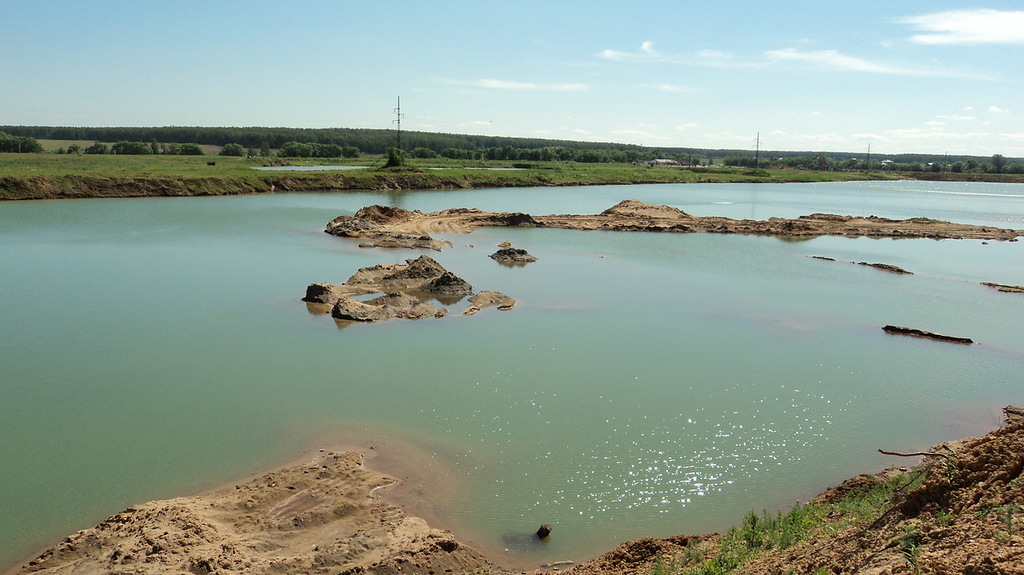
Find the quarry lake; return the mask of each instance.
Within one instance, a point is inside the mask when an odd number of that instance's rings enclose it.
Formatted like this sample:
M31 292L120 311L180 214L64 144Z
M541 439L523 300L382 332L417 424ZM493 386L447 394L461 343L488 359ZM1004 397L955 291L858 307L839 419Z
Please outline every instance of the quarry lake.
M692 214L761 219L819 213L925 218L1024 229L1024 184L900 182L824 184L695 184L374 193L349 192L204 198L0 202L0 570L134 503L188 494L252 475L327 445L371 446L407 483L404 498L430 521L494 556L525 564L584 559L632 538L725 530L750 510L782 509L848 477L903 462L875 450L913 451L999 426L1001 406L1024 403L1024 295L992 290L979 282L1024 285L1024 242L823 238L799 241L757 236L607 232L504 228L438 236L454 246L427 254L480 290L498 290L519 300L514 310L463 316L460 301L446 318L342 327L299 301L310 282L342 283L360 267L405 261L423 252L359 248L357 242L323 234L327 221L373 203L430 211L453 207L533 213L597 213L627 198L677 207ZM886 323L974 338L973 346L885 334ZM505 240L539 258L524 267L505 268L487 257ZM521 545L519 536L545 522L555 527L547 546ZM897 275L852 262L895 264L915 275Z

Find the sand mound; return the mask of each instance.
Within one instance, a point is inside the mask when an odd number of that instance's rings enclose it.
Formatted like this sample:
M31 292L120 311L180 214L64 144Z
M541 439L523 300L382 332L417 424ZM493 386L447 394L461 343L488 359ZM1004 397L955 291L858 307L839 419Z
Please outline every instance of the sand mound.
M374 497L374 490L394 483L393 478L363 468L359 454L329 454L317 458L313 463L276 470L252 481L200 496L158 501L130 507L92 528L75 533L25 566L20 573L50 573L99 574L103 573L190 574L233 573L285 575L303 573L373 573L381 575L434 574L488 570L489 564L480 553L459 543L450 533L433 528Z

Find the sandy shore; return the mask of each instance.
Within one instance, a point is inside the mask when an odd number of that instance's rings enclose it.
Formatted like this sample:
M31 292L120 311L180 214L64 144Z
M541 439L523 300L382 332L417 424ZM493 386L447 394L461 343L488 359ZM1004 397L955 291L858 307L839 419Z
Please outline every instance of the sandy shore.
M433 528L424 519L406 513L404 502L415 508L428 486L445 474L441 468L430 463L426 454L399 459L373 445L343 445L304 454L300 460L266 473L196 495L133 505L93 527L76 532L9 573L213 573L217 572L262 573L369 573L390 574L464 572L489 570L492 563L479 552L459 542L450 532ZM420 473L412 479L401 481L364 463L369 462L400 472L415 469ZM395 452L404 453L408 450L392 441ZM384 500L382 492L393 494L394 499ZM446 499L442 490L439 501Z
M74 533L7 574L222 573L434 575L480 572L566 570L570 565L551 566L503 564L501 554L490 549L487 556L451 533L432 527L422 516L438 518L438 511L458 497L458 474L446 460L404 438L364 430L363 436L347 436L351 443L311 448L294 461L272 470L195 495L133 505L91 528ZM1006 544L985 535L996 520L977 511L973 507L1020 502L1019 478L1024 410L1002 411L1013 424L982 437L970 438L931 448L956 451L963 477L954 483L943 477L906 495L911 498L963 499L964 511L958 514L957 528L945 527L931 534L930 559L947 566L987 557L1006 568L1022 557L1016 537L1010 541L1013 554L1003 554ZM572 567L572 572L588 575L651 572L659 557L681 556L696 545L711 551L717 546L717 534L631 540L595 559ZM869 536L860 532L832 541L809 541L797 552L766 556L751 567L758 573L828 558L837 565L854 564L900 566L899 550L864 555L856 544ZM916 505L905 514L890 520L885 537L894 537L920 521ZM868 480L865 474L824 492L819 498L835 498Z

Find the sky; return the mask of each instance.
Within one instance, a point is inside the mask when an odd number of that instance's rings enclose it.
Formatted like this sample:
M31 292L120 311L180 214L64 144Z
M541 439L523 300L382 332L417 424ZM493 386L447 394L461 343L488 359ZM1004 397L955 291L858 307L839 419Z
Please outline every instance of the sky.
M842 152L959 154L1024 156L1024 2L927 0L836 2L789 0L775 2L656 0L634 3L593 0L448 1L176 0L0 0L0 125L119 126L250 126L394 128L399 104L402 130L627 143L659 148L680 147Z

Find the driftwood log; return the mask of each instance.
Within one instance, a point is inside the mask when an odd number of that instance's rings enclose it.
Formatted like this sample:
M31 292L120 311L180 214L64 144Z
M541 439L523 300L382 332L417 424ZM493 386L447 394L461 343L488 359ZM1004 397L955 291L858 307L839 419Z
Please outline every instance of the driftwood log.
M882 329L889 333L913 336L926 338L955 343L970 344L974 343L971 338L952 336L919 329L892 325L885 325Z
M950 454L935 452L916 452L904 453L888 451L878 449L877 451L882 454L887 455L903 457L938 457L949 458Z

